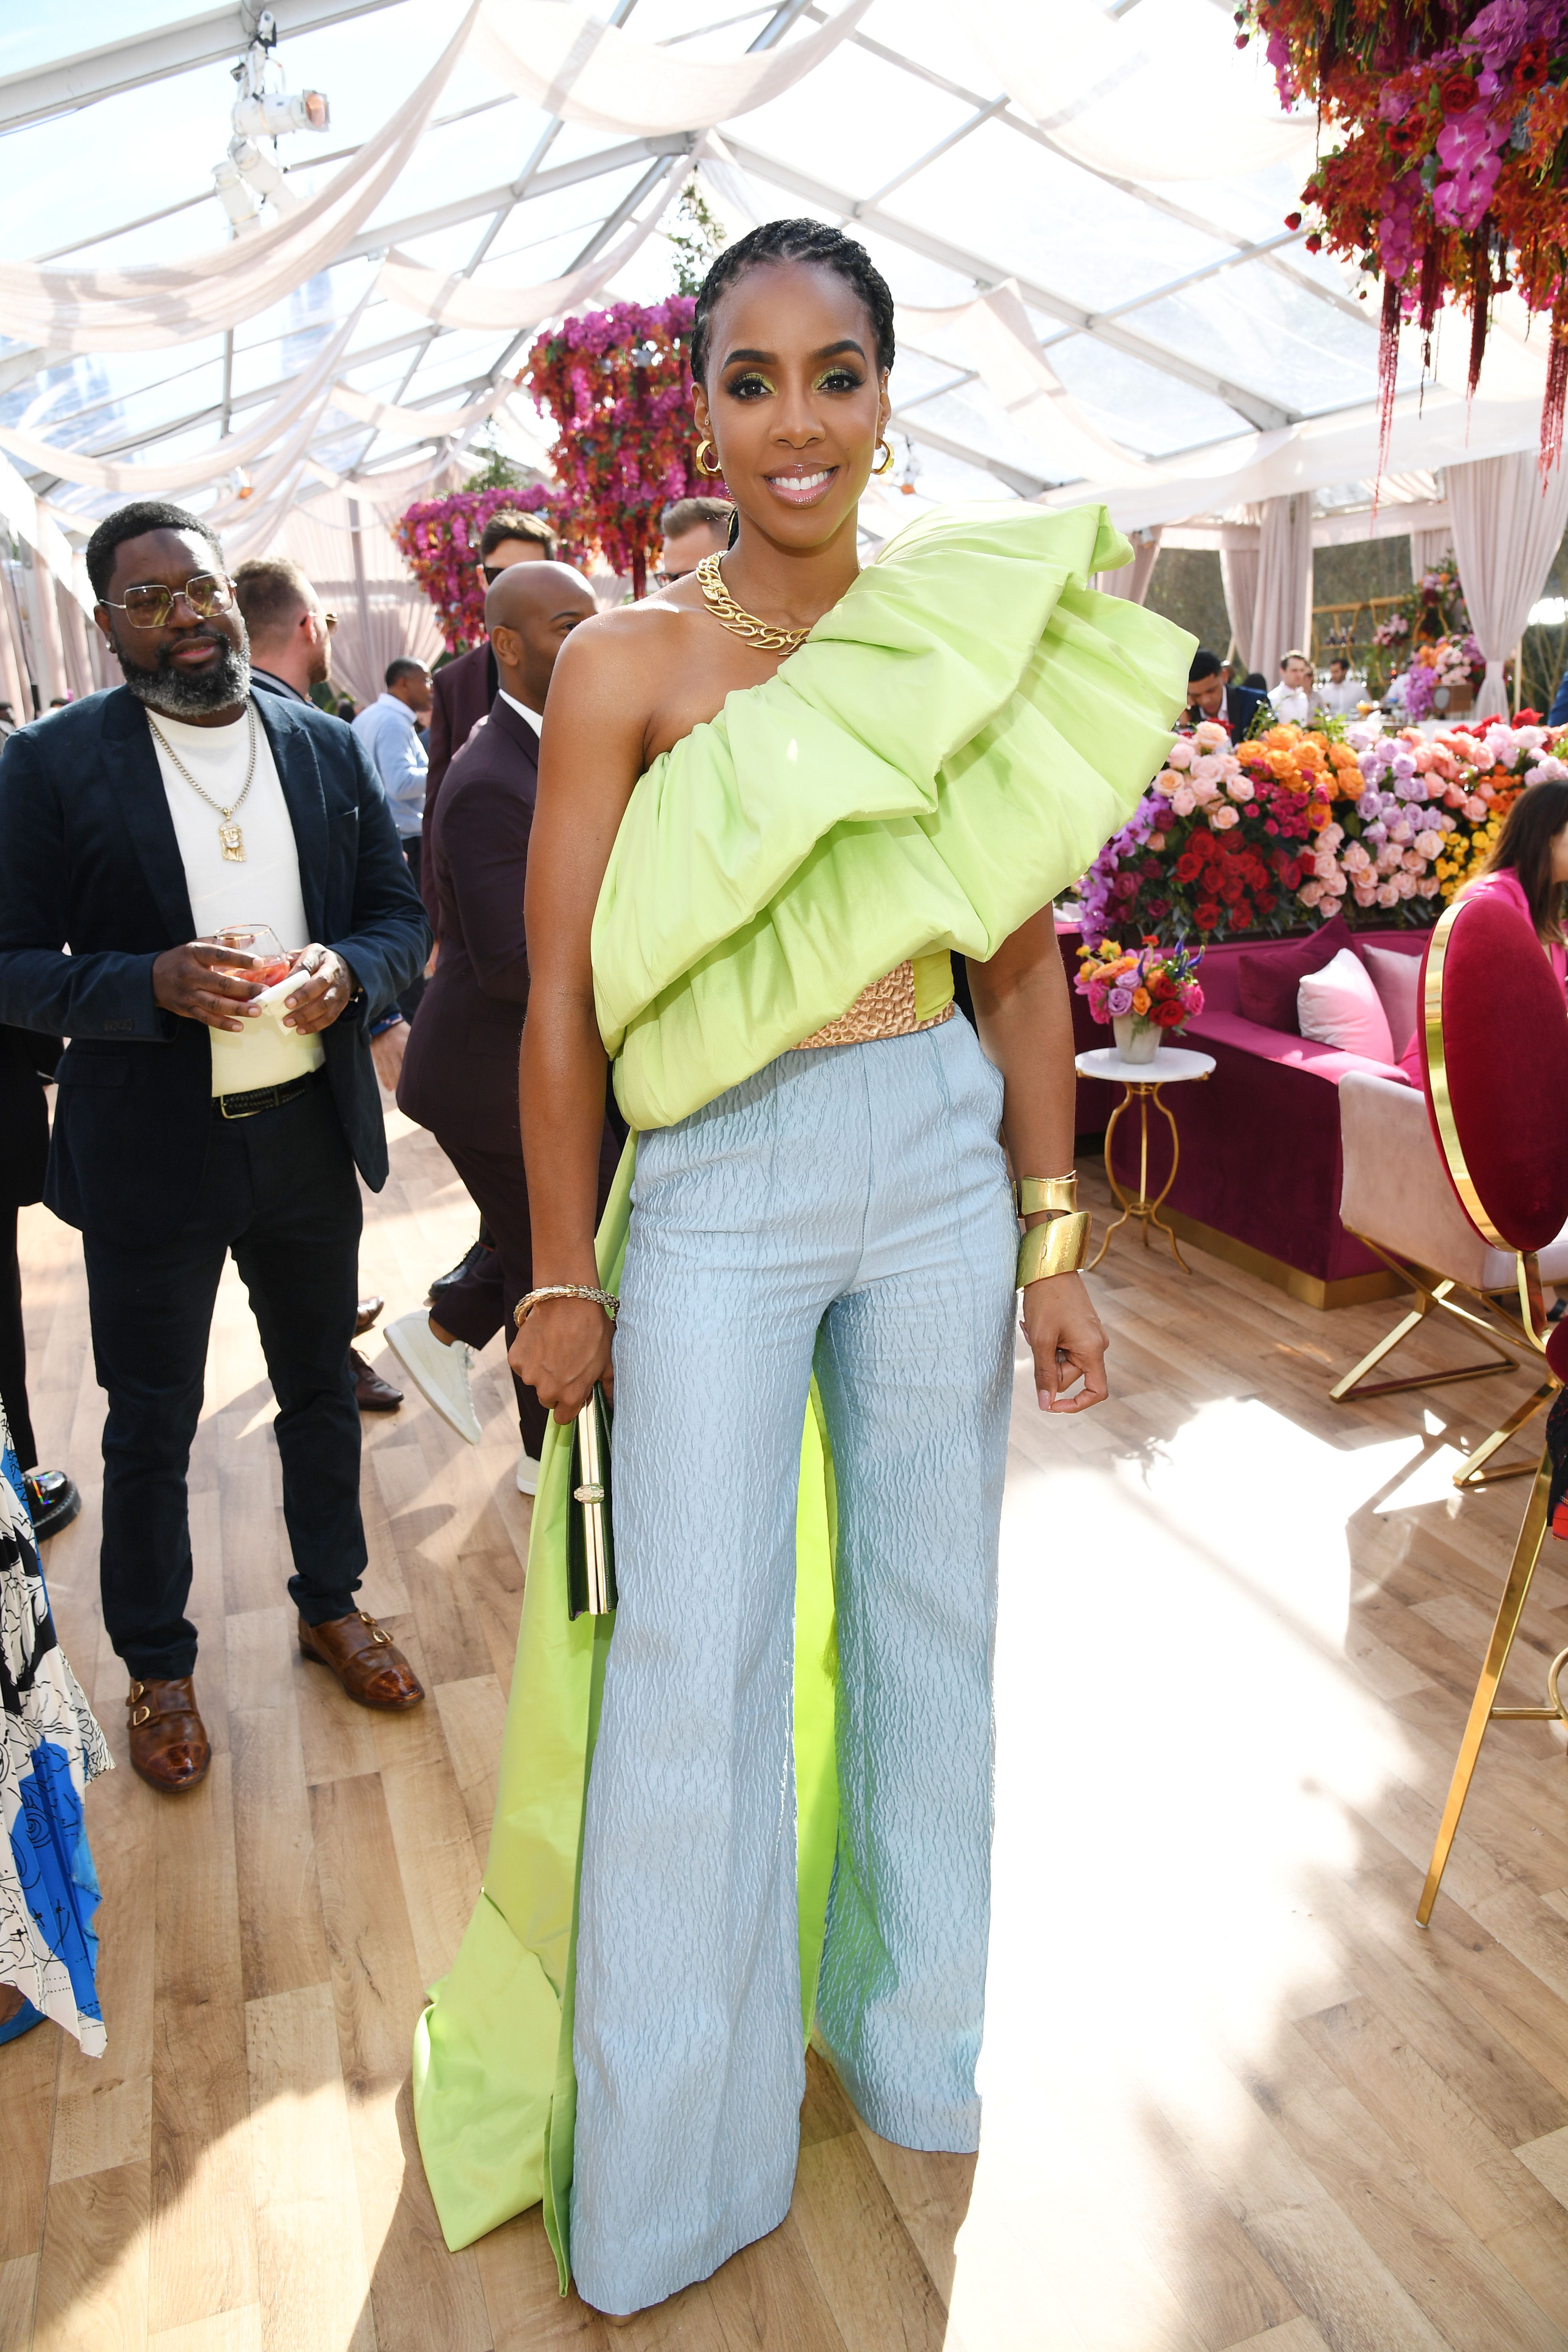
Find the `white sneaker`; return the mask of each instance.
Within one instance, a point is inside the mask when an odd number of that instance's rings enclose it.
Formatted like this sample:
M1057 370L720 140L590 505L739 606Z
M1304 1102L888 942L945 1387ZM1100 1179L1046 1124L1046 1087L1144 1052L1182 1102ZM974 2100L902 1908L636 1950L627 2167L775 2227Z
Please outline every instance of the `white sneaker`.
M418 1391L458 1433L475 1445L481 1441L481 1430L472 1401L469 1377L473 1350L459 1340L445 1345L431 1334L426 1311L418 1308L384 1327L384 1339Z
M519 1493L531 1496L536 1496L542 1464L524 1450L519 1454L516 1475L516 1486Z

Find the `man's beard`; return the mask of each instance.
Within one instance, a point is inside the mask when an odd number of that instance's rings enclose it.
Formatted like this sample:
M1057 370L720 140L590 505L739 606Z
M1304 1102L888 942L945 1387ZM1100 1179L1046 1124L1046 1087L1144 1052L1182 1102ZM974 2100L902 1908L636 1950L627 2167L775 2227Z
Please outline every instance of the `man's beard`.
M199 716L243 702L250 688L250 664L247 648L214 631L211 637L220 646L220 658L210 667L189 674L173 661L174 646L164 644L150 666L132 662L118 644L115 649L128 689L139 699L157 712L177 719Z

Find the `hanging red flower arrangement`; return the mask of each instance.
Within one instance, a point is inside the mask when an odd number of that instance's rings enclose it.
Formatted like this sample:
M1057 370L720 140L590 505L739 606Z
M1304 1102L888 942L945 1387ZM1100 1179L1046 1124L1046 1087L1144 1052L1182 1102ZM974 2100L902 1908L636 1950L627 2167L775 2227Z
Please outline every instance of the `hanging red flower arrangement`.
M695 304L689 297L675 296L654 307L625 303L564 321L535 342L527 365L535 403L553 418L558 436L552 454L560 499L580 543L597 548L613 571L631 577L636 596L645 593L649 556L659 540L659 513L668 502L716 486L696 469L689 347Z
M409 507L392 534L414 575L433 603L448 652L457 655L485 641L483 613L486 586L478 554L480 536L491 515L501 509L546 514L565 541L569 534L555 490L537 485L523 487L499 486L478 491L462 491Z
M1283 102L1316 101L1326 136L1340 135L1304 188L1306 227L1332 251L1383 281L1379 376L1384 450L1390 429L1400 326L1414 320L1428 336L1444 303L1459 303L1471 313L1470 391L1479 382L1492 296L1512 284L1531 310L1549 317L1552 341L1541 437L1542 473L1558 460L1568 382L1568 6L1555 0L1245 0L1236 22L1264 37Z

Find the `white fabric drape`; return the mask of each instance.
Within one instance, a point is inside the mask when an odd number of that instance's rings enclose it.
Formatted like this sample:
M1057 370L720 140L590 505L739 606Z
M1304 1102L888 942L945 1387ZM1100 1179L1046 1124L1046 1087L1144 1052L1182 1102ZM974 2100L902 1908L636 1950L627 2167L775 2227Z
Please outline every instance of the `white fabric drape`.
M1262 673L1270 688L1277 682L1281 657L1290 647L1308 648L1311 617L1313 567L1311 494L1303 492L1263 501L1260 520L1257 584L1249 649L1250 666Z
M1223 592L1230 630L1241 672L1245 675L1255 667L1252 656L1259 560L1259 530L1256 521L1222 524L1220 552Z
M1273 77L1255 47L1237 53L1228 14L1207 0L1165 0L1114 16L1089 0L953 0L952 15L1016 103L1068 154L1093 167L1141 181L1235 179L1281 163L1307 165L1313 152L1314 117L1281 115Z
M1448 466L1447 477L1456 555L1471 625L1487 663L1478 704L1480 716L1506 710L1503 666L1522 636L1530 608L1540 595L1568 523L1568 467L1559 462L1542 488L1534 451Z
M60 530L16 469L0 454L0 520L10 527L11 531L39 557L85 608L90 611L93 601L83 567Z
M1083 478L1131 484L1147 467L1100 430L1068 394L1041 350L1015 279L1009 278L973 301L948 310L900 305L896 318L901 339L928 343L933 330L949 337L1019 429L1039 446L1062 481Z
M380 284L388 299L438 323L454 328L529 330L568 310L599 291L645 243L690 172L692 156L683 153L676 157L638 217L614 246L574 272L531 285L517 286L454 277L393 257L382 269Z
M200 486L236 467L248 467L310 409L312 430L324 404L324 395L343 360L372 289L368 286L359 303L310 365L252 425L195 457L168 465L98 458L5 425L0 425L0 446L34 469L47 471L76 486L135 496L159 496Z
M1410 556L1412 582L1419 582L1424 574L1435 569L1445 556L1452 552L1454 545L1454 529L1450 525L1430 530L1411 530L1410 539Z
M505 0L504 10L492 3L479 13L468 54L512 90L551 114L620 133L651 135L700 130L765 105L809 73L838 45L864 15L871 0L849 0L827 24L804 38L721 62L694 58L673 47L647 46L564 0Z
M445 51L387 124L350 159L318 195L301 204L271 227L218 247L179 265L131 268L0 263L0 316L7 334L68 352L158 349L228 329L274 305L333 261L403 172L464 48L482 0L476 0Z
M399 429L424 435L455 436L467 434L502 407L518 388L518 379L510 376L460 410L434 411L379 401L342 383L333 387L329 404L352 417L382 429Z
M1163 526L1130 533L1134 551L1132 561L1121 570L1096 574L1092 584L1100 590L1142 605L1145 603L1163 534Z

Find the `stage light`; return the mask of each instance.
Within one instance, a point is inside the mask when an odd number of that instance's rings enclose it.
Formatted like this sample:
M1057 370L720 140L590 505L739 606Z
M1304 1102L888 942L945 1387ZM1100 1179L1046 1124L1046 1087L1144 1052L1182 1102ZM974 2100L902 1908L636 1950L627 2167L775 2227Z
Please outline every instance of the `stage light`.
M279 37L275 16L270 9L260 10L250 46L231 71L240 89L231 113L232 134L226 160L214 169L215 186L236 235L248 234L260 226L260 200L269 201L279 212L294 208L300 201L277 163L253 143L259 139L274 141L295 131L323 132L330 127L331 110L328 96L315 89L291 93L278 81L268 86L268 75Z
M311 89L300 92L268 89L241 95L234 106L232 119L237 136L276 138L293 131L309 130L323 133L330 126L330 101L324 93Z

